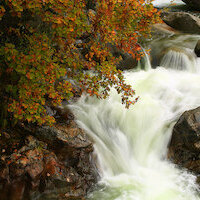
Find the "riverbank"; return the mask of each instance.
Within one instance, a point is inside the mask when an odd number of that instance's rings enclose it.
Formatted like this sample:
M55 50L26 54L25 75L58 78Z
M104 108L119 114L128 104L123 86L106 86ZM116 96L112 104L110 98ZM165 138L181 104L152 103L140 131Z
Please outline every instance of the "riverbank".
M26 200L30 199L34 200L71 199L84 199L88 191L92 188L99 178L95 158L93 154L93 144L88 138L83 130L79 128L74 120L73 114L67 110L64 118L53 127L37 127L20 124L13 129L8 129L1 132L0 141L1 150L0 163L0 200Z

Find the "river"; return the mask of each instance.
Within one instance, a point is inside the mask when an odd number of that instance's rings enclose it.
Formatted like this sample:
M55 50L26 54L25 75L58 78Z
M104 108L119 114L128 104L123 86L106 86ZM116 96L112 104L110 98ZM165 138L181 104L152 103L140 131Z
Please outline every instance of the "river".
M200 61L194 54L190 48L185 46L188 40L190 44L198 40L200 36L194 36L182 35L175 38L168 38L161 42L157 41L151 45L154 47L160 49L160 43L178 47L183 50L180 51L172 49L168 51L161 61L159 66L153 68L149 66L150 60L146 56L146 70L131 70L124 73L127 82L136 90L136 94L140 97L138 102L129 109L125 109L121 102L120 96L113 90L110 97L105 100L99 100L95 98L84 96L75 104L71 107L76 115L77 121L81 127L85 129L94 142L95 152L97 156L101 175L101 179L93 192L89 194L88 199L91 200L200 200L198 185L195 184L196 177L185 170L180 169L167 159L167 148L174 125L182 113L186 110L198 107L200 102Z

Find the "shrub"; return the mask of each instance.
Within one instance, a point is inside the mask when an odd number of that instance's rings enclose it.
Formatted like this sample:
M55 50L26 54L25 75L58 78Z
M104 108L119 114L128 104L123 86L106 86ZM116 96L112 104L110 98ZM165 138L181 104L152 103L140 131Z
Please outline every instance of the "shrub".
M54 117L47 114L45 107L47 105L59 105L64 99L67 100L75 95L77 91L76 87L80 88L80 93L85 92L100 98L106 98L109 94L110 88L113 87L121 94L123 103L128 107L138 99L129 100L135 93L131 86L125 83L122 72L116 69L116 63L120 60L112 56L108 47L108 43L116 45L119 48L131 54L138 59L141 56L139 52L140 47L137 43L139 37L148 37L150 32L150 25L159 21L159 14L150 2L146 4L144 0L98 0L94 1L88 0L86 2L82 0L1 0L0 5L0 80L1 78L0 91L1 125L5 126L7 121L8 117L13 121L21 120L41 124L51 124L55 121ZM95 10L88 9L92 6Z

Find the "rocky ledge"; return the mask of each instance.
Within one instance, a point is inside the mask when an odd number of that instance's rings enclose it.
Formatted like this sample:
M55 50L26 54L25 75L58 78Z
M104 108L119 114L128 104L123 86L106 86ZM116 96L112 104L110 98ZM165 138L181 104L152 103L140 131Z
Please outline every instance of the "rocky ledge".
M169 26L176 30L177 30L183 33L194 34L200 34L200 18L186 12L162 12L161 15L162 20Z
M168 155L169 159L179 166L187 169L198 176L200 175L200 107L198 107L198 108L184 112L178 121L175 125L173 131L171 141L169 145L169 150Z
M84 199L88 191L98 180L98 175L93 156L93 146L82 129L79 128L72 117L71 119L66 121L68 123L58 123L53 127L30 127L22 125L14 129L16 130L7 130L1 133L0 140L0 199L3 200L41 200L77 199Z

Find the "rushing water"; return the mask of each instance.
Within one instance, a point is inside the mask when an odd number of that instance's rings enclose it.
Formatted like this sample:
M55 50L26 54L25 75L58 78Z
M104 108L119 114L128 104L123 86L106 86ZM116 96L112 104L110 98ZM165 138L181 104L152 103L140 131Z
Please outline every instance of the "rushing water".
M196 177L183 170L181 170L167 160L167 146L169 142L173 126L180 115L186 110L199 106L200 100L200 75L198 67L200 62L194 56L191 62L182 55L183 58L181 62L186 62L187 67L178 71L177 66L169 68L159 67L145 71L129 71L125 73L127 83L131 84L140 97L139 101L129 109L125 109L121 102L120 97L114 90L108 100L98 100L94 98L83 96L76 104L71 107L76 115L78 123L86 130L94 142L96 154L98 155L99 164L101 171L101 179L94 192L89 195L88 199L93 200L196 200L200 199L198 195L199 192L195 182ZM195 70L189 70L190 66L194 64L195 59ZM169 57L165 57L166 62Z

